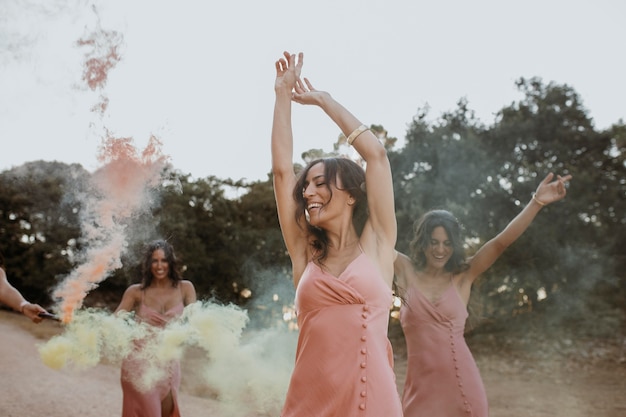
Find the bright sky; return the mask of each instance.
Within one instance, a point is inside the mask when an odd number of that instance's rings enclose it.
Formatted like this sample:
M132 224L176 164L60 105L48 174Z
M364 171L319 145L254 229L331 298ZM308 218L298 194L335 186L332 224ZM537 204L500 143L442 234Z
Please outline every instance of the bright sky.
M453 108L463 96L482 122L492 124L495 112L521 97L513 82L520 77L540 76L544 81L570 85L577 91L599 130L626 118L626 58L624 54L626 3L620 0L536 0L514 1L490 0L388 0L320 0L305 2L290 0L177 1L153 0L0 0L0 171L38 159L81 164L90 171L98 167L96 157L103 126L117 137L132 137L139 148L145 147L151 134L158 136L174 167L197 178L212 175L222 178L264 180L270 169L270 136L274 97L274 63L284 50L305 53L304 73L316 88L328 91L367 124L382 124L391 135L403 140L408 126L420 107L429 106L431 119ZM122 60L111 70L104 90L93 92L81 80L86 49L76 46L76 41L93 33L99 27L123 35ZM294 105L295 162L302 152L311 148L330 150L340 131L319 109ZM102 119L90 109L100 101L100 93L109 98L109 106Z

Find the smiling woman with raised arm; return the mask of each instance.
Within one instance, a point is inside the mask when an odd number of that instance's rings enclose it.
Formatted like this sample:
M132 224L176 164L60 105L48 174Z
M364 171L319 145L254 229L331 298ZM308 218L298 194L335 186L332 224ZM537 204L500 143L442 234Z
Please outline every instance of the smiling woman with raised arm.
M414 237L410 245L410 257L399 253L395 265L398 294L404 300L400 312L400 319L407 346L407 371L402 400L404 417L460 416L488 417L487 397L478 368L464 338L465 323L468 316L467 306L472 286L476 279L492 265L508 246L515 242L529 226L542 207L565 197L566 193L565 185L571 178L571 174L550 182L554 175L549 173L540 184L527 205L507 226L503 231L480 247L473 257L466 260L459 221L449 212L444 210L428 211L416 224Z
M300 75L303 63L303 53L297 55L286 53L276 62L275 103L271 148L274 188L282 234L292 263L299 336L295 364L281 417L343 417L352 416L375 417L402 417L402 412L393 372L392 349L386 334L392 300L393 262L397 230L391 172L385 149L373 133L328 93L314 89L308 79L301 80ZM291 122L291 102L320 107L337 125L366 162L366 170L347 158L328 158L312 161L296 176L293 165L293 140Z

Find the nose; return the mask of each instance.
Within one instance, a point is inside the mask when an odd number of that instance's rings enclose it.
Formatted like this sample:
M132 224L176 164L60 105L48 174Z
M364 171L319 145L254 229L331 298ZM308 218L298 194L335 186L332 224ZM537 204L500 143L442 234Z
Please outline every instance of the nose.
M302 192L302 196L305 198L312 196L314 193L312 189L312 187L309 183L309 185L305 186Z

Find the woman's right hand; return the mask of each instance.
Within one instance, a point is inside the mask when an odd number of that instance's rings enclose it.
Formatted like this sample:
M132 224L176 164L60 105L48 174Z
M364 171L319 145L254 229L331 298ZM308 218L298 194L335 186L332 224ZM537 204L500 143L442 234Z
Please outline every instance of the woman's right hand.
M303 53L299 53L297 59L295 54L291 54L286 51L283 54L283 58L278 59L275 64L276 69L275 92L287 92L291 94L295 86L300 77L301 71L303 64Z

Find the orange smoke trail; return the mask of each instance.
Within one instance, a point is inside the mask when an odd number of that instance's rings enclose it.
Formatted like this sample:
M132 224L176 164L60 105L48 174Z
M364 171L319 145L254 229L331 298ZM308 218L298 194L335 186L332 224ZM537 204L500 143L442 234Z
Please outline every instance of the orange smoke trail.
M108 277L111 272L122 267L121 256L127 248L126 228L133 216L147 208L151 202L151 191L159 185L162 172L166 166L169 158L161 153L161 142L152 135L146 148L140 153L134 145L131 138L114 138L106 128L98 154L98 161L104 165L92 175L91 181L94 187L94 194L85 201L82 229L87 248L84 263L75 269L57 288L52 295L59 300L59 310L63 323L70 323L75 311L80 308L86 295ZM91 90L102 90L107 82L109 72L121 59L120 51L124 36L114 31L104 31L99 24L96 30L78 41L77 46L91 48L85 55L85 68L83 74L83 80ZM102 117L108 106L108 98L101 93L100 102L91 110Z
M169 158L161 154L161 142L153 136L144 151L140 154L130 138L109 138L103 141L98 160L106 164L93 174L92 180L96 193L86 203L86 212L84 216L89 220L83 224L83 234L90 247L86 252L86 261L72 272L52 295L61 300L59 308L64 323L70 322L76 309L80 308L87 293L94 289L115 270L122 266L121 257L128 245L125 230L128 223L135 215L148 207L151 201L151 191L160 185L161 173L167 165Z

